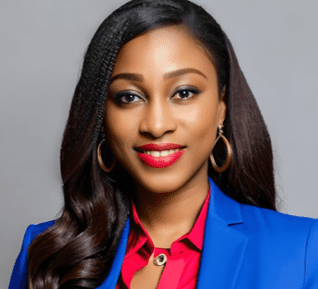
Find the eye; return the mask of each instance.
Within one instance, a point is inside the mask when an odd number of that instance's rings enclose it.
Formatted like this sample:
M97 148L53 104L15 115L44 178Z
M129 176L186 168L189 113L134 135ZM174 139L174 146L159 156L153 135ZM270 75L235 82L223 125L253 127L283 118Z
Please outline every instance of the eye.
M197 89L193 88L181 88L174 94L174 98L183 99L181 100L186 100L192 98L195 94L199 94L200 93Z
M141 100L141 97L131 92L120 92L122 93L118 93L115 97L117 103L122 104L126 104L133 103L137 102Z

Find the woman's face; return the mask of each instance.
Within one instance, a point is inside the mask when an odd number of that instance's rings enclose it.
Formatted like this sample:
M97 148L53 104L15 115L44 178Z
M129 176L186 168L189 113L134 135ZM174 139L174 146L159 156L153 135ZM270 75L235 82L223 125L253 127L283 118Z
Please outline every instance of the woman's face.
M112 73L108 97L105 108L105 122L107 138L114 155L118 162L125 168L135 181L136 188L157 193L171 192L192 187L200 182L207 182L208 160L215 142L217 126L224 121L226 107L223 101L219 99L217 75L211 60L205 50L181 27L171 26L156 29L146 33L128 42L121 48Z

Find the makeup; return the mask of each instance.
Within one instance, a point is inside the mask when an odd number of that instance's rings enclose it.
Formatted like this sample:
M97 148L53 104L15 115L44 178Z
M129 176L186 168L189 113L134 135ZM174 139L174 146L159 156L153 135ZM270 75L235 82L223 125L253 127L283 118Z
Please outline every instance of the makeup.
M107 99L105 105L105 130L110 149L119 165L127 172L135 183L136 190L160 194L193 188L199 183L206 188L209 157L216 139L218 123L223 123L226 110L225 103L220 99L217 73L212 61L199 44L182 29L168 26L152 30L125 43L118 54L112 73L113 80L109 88L110 95Z
M158 168L164 168L172 165L178 161L181 157L185 151L181 148L184 148L180 145L170 143L166 143L158 144L151 143L136 148L135 150L138 152L138 155L142 162L151 167Z

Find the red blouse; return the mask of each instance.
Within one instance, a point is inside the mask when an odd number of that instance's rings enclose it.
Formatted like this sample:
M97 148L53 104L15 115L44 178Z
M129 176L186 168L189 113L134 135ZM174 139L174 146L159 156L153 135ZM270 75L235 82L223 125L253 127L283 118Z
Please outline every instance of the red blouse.
M155 257L162 253L166 254L167 260L164 270L161 276L157 289L174 289L178 288L189 289L194 289L196 285L203 243L205 221L206 219L210 193L209 191L200 213L191 231L173 242L170 249L156 248L153 243L149 235L142 224L139 218L134 204L132 202L132 208L131 229L128 240L126 252L118 282L122 288L129 289L133 277L136 272L147 265L150 257L153 252ZM118 284L115 289L119 289Z

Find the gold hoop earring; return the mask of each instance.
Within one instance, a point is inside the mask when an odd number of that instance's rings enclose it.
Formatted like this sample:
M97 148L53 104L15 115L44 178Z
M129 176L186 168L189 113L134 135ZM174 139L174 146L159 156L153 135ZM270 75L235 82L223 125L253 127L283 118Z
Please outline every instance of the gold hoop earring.
M213 149L210 157L210 159L214 170L220 173L224 172L229 166L231 162L232 158L232 149L230 144L227 139L223 134L223 125L221 124L220 123L219 128L218 136L215 142L214 147L219 140L222 139L226 146L227 150L227 156L225 161L223 165L220 168L216 163L213 154Z
M112 162L111 166L109 168L105 166L105 165L102 159L101 150L101 146L105 140L104 138L99 144L97 150L97 159L100 166L106 173L108 173L112 171L115 165L116 161L115 157L114 160Z

